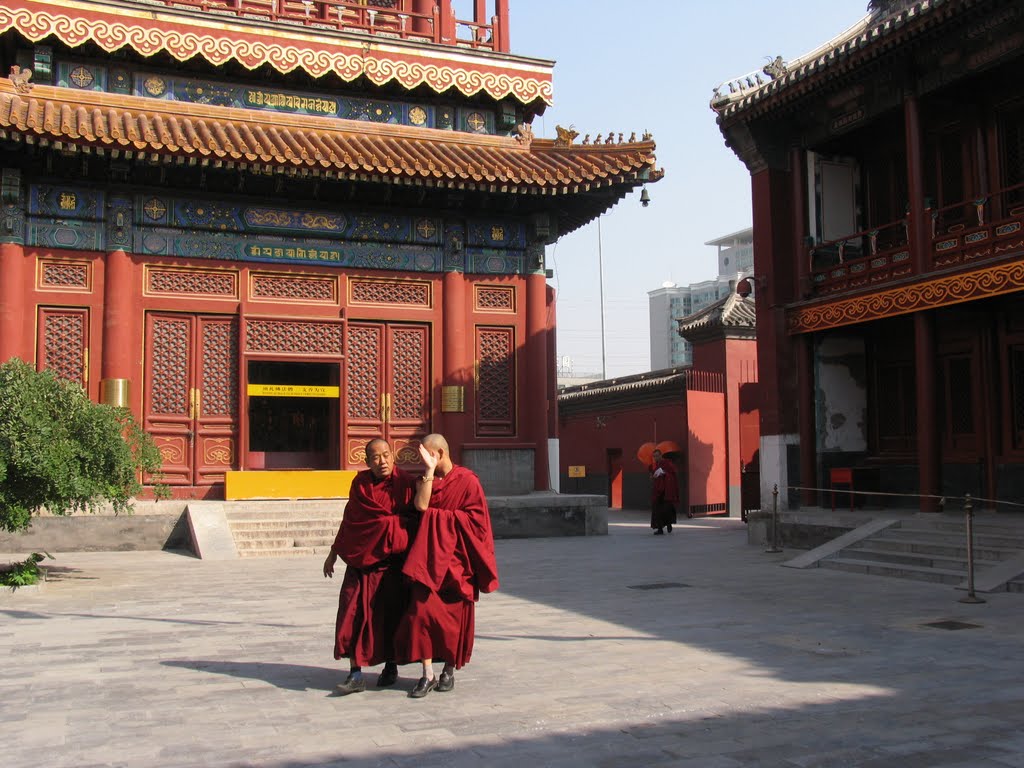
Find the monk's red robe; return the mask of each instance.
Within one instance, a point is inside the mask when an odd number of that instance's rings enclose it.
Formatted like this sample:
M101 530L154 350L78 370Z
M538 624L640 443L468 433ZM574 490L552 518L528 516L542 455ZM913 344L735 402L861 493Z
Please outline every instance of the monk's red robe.
M460 668L471 659L475 632L475 604L481 592L492 592L499 587L490 517L483 490L476 475L465 467L455 466L443 477L435 477L428 509L421 514L418 529L409 549L403 571L412 584L412 596L408 611L399 626L396 647L403 663L429 658L446 662Z
M677 510L676 506L680 500L679 486L676 466L669 459L663 458L652 467L651 522L651 527L657 529L677 523Z
M395 659L394 639L396 628L407 607L410 591L400 571L416 519L410 514L413 489L413 480L395 467L391 477L377 481L369 470L360 471L353 481L348 502L332 549L347 565L341 588L336 623L334 655L336 659L348 657L358 666L369 666Z

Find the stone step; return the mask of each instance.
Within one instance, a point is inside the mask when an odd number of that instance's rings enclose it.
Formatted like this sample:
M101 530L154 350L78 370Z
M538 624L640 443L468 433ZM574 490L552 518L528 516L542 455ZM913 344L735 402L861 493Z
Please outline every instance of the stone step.
M319 547L277 547L257 550L239 550L238 554L240 558L249 557L288 557L321 555L326 555L330 547L317 548Z
M258 539L235 539L235 545L239 552L245 550L249 551L290 547L294 546L294 538L277 538L263 537Z
M235 541L256 541L272 539L286 539L291 540L304 539L325 540L332 544L336 532L332 529L293 529L283 528L274 530L242 531L232 530L232 535Z
M872 539L847 547L838 554L842 557L848 557L875 562L905 565L912 565L930 568L966 571L967 565L965 558L937 556L933 554L908 551L897 551L874 547ZM975 564L977 569L979 563L976 559Z
M240 521L230 520L229 526L233 532L244 532L253 533L288 530L295 531L328 531L337 532L338 525L325 520L260 520L256 521L248 520Z
M895 537L907 537L924 542L959 544L966 546L967 537L965 532L948 531L914 527L909 527L890 528L885 532L886 536ZM976 530L972 538L975 548L980 546L1024 550L1024 539L1018 531L1005 534L999 534L992 532L980 532Z
M955 584L960 584L966 576L962 570L956 570L918 566L909 564L892 564L876 561L851 557L834 557L824 559L819 562L819 566L845 571L901 578L906 578L936 583Z
M292 509L282 508L254 509L248 508L225 511L226 518L231 522L236 521L244 522L249 521L274 520L332 520L337 524L342 519L344 505L336 505L332 508L316 509Z
M905 537L893 536L883 533L852 545L847 549L858 550L864 547L898 553L914 553L966 560L967 550L965 542L927 542ZM1018 555L1021 550L1012 548L974 545L974 559L981 561L1000 561L1009 559Z
M955 521L951 520L933 521L912 518L902 520L898 529L907 530L924 531L965 535L966 529L966 524L964 520ZM1019 523L979 522L976 518L972 526L976 535L987 535L1024 540L1024 519Z

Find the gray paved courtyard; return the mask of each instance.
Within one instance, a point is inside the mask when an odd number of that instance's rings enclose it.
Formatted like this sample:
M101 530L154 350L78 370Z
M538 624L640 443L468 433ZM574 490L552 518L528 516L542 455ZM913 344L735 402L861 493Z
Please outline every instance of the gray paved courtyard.
M785 558L748 545L742 523L728 520L693 520L668 536L652 537L640 512L615 515L608 537L501 541L497 544L502 590L480 600L474 661L458 674L455 692L407 699L419 671L404 666L398 687L337 698L330 691L344 676L331 654L331 631L340 579L324 580L320 557L206 562L171 553L64 554L56 562L60 576L42 591L0 595L0 763L4 768L76 766L515 766L692 766L701 768L862 766L945 767L1024 766L1024 594L989 594L985 605L963 605L949 586L777 566ZM923 626L944 619L982 625L954 631ZM630 588L667 582L685 585L658 589Z

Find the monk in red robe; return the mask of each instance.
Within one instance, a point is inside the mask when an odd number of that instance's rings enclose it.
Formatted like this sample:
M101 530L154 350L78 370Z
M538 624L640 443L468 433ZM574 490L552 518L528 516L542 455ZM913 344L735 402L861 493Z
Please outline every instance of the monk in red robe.
M664 527L671 534L673 524L677 523L677 516L676 505L680 500L677 470L674 464L657 449L653 451L651 507L651 526L654 530L655 535L663 534Z
M432 434L421 440L420 455L427 470L417 482L414 505L420 516L417 532L409 548L403 572L410 581L412 593L408 611L400 625L395 644L409 661L421 661L424 674L410 693L412 698L422 698L432 690L449 691L454 688L454 672L470 661L475 633L475 606L481 592L488 593L499 588L490 517L482 487L475 473L452 462L447 441L440 434ZM433 659L443 660L444 666L439 678L434 678Z
M347 565L341 589L336 624L334 654L336 659L347 657L350 661L350 675L335 688L339 695L361 692L367 687L362 675L362 667L387 662L377 680L377 687L392 686L398 678L397 657L393 642L397 626L407 607L410 592L400 569L416 523L412 511L413 480L396 467L389 443L380 438L368 442L365 450L368 469L358 473L352 483L349 498L337 536L323 566L324 577L333 577L335 562L340 557Z

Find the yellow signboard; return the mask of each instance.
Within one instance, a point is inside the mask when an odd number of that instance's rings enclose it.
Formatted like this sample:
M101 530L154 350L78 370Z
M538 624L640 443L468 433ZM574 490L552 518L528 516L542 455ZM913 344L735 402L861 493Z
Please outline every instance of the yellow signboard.
M568 468L568 476L571 478L577 478L586 477L586 472L585 465L570 465Z
M340 394L340 388L336 386L294 385L264 384L248 384L247 389L248 396L279 397L331 398L338 398Z

